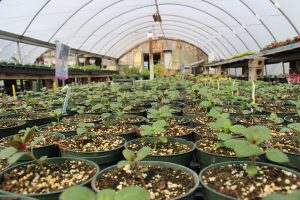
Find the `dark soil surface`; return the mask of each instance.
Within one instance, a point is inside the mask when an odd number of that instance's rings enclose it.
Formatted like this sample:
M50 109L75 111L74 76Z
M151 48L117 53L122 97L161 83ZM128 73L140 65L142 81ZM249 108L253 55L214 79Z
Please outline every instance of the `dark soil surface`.
M40 127L39 131L40 130L42 132L66 132L75 131L77 127L77 126L73 124L57 123L53 123Z
M220 193L240 199L256 200L275 192L281 193L285 193L289 192L293 190L300 189L300 176L279 168L275 168L270 166L259 166L259 170L257 174L253 177L248 176L245 170L247 164L230 164L223 166L215 166L210 168L204 172L201 178L208 187Z
M262 116L254 116L248 115L250 116L242 116L238 118L237 117L238 122L250 125L270 125L278 123L280 123L280 121L275 122L269 119L266 118L268 117Z
M0 159L0 171L4 170L8 165L9 165L5 159Z
M148 171L142 173L145 181L146 188L150 193L150 198L154 200L165 200L169 199L188 193L194 186L194 182L193 177L181 170L175 170L171 168L167 167L153 166L148 166ZM106 172L102 174L98 178L95 183L96 188L100 189L109 188L119 190L127 186L133 185L142 187L143 186L139 178L130 167L129 164L122 169L113 169Z
M137 131L137 127L132 125L129 125L124 124L120 125L116 125L108 126L103 125L95 126L89 128L89 132L93 133L97 135L120 135L124 134L133 133Z
M274 137L289 136L295 136L298 134L294 131L284 132L279 131L283 128L285 127L282 126L271 125L267 127L271 130L270 131L272 136Z
M99 136L85 135L81 136L77 135L65 139L60 141L59 146L63 149L79 152L94 152L107 151L115 149L120 147L125 143L125 139L121 138L122 137L106 136Z
M208 137L217 138L217 133L216 135L217 131L216 130L208 126L202 125L200 126L198 126L194 128L194 131L196 135L194 136L197 138L204 138Z
M22 122L14 121L0 121L0 129L11 128L12 127L16 127L22 125Z
M196 116L198 117L194 117L192 121L198 124L204 125L211 122L215 122L216 120L216 119L211 117L205 116Z
M236 155L233 149L231 149L223 147L218 148L217 143L223 141L220 141L214 138L206 138L199 140L196 144L196 146L202 151L209 153L225 156L236 156Z
M90 123L98 121L101 121L101 117L99 116L90 116L86 115L84 116L77 115L69 117L65 117L61 120L64 122L77 122Z
M299 144L297 144L296 140L291 137L282 137L280 138L274 138L271 140L266 142L270 146L274 146L272 147L277 148L286 153L291 153L296 154L300 156L300 151Z
M173 155L190 151L192 148L192 147L186 144L183 144L173 140L170 139L169 138L167 143L163 143L159 141L156 145L157 145L155 149L155 142L154 142L150 139L146 138L144 139L140 139L132 141L127 144L127 148L134 151L137 151L147 146L151 148L152 149L150 155L155 156L160 156Z
M26 114L22 113L22 115L17 116L13 116L15 115L5 117L2 119L17 120L33 120L45 118L49 117L49 115L48 114L34 113L35 114L31 113Z
M1 185L1 189L10 192L24 194L32 194L47 193L56 191L71 187L81 183L85 181L94 176L96 172L96 168L88 165L81 161L74 160L72 161L68 160L63 163L59 164L43 163L43 168L39 165L32 163L21 166L4 175L4 179Z

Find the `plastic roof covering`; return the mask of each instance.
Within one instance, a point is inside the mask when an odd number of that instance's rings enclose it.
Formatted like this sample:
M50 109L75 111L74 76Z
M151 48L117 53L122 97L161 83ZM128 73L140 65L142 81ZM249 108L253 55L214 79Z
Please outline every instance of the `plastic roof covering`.
M156 11L155 0L29 0L1 0L0 5L0 30L6 31L50 42L60 41L74 48L117 58L136 45L147 40L147 32L151 31L157 36L162 35L159 23L154 23L152 16ZM300 0L158 0L158 6L162 21L162 27L166 37L181 39L200 48L209 55L214 54L216 58L221 59L247 50L252 51L258 50L270 42L284 40L299 35L300 27L299 12ZM0 49L6 46L6 42L0 41ZM0 55L9 50L7 46ZM34 49L28 53L35 53Z

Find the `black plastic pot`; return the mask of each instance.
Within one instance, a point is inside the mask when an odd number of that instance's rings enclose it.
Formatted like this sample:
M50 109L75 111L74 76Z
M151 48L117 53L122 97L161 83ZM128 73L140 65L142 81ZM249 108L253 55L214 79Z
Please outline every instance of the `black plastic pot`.
M197 143L199 142L200 144L202 140L200 140L195 144L196 148L196 157L201 166L201 167L205 167L209 166L213 164L224 162L235 161L247 161L250 159L246 158L242 158L234 156L227 156L215 154L203 151L197 147Z
M76 158L80 158L85 159L92 161L96 163L101 167L103 166L101 165L108 165L112 163L114 163L122 159L122 151L124 147L125 141L126 143L125 139L123 139L124 141L123 145L115 149L110 150L106 151L92 152L78 152L66 149L63 149L61 146L60 149L62 157ZM114 136L112 137L121 138L118 136Z
M102 115L90 114L80 114L76 117L78 118L78 122L77 120L76 123L80 123L81 122L80 119L83 119L90 116L91 117L97 117L98 119L94 121L88 122L85 123L91 123L98 124L102 121L101 116ZM63 123L64 122L68 122L64 120L66 119L65 118L69 116L66 116L62 118Z
M33 198L20 196L16 195L0 195L0 200L38 200L37 198Z
M18 195L26 197L35 198L41 200L51 200L58 199L60 194L65 191L65 189L56 191L54 192L39 194L31 194L25 195L8 192L0 189L0 194L9 195ZM83 162L87 164L88 165L95 167L97 169L95 175L89 179L80 184L77 185L80 186L86 186L94 179L95 179L99 171L99 168L97 164L91 161L83 159L75 158L51 158L49 159L48 159L44 162L53 163L61 163L65 161L66 160L78 160ZM3 182L3 175L13 170L18 167L20 167L26 164L36 162L34 161L30 161L28 162L22 163L11 167L5 170L0 173L0 182Z
M200 183L203 187L202 193L205 200L237 200L239 199L223 194L218 192L210 188L204 183L202 179L202 175L205 171L211 167L218 166L220 166L230 164L247 163L251 163L249 162L241 161L238 161L234 162L225 162L214 164L205 168L201 171L199 175L200 179ZM283 167L276 165L265 163L256 163L259 165L264 165L277 167L293 173L298 175L299 177L300 173L295 171L288 168Z
M0 126L0 138L6 137L9 136L16 134L21 130L25 128L25 126L26 122L24 121L16 120L12 120L6 119L8 120L2 119L0 119L3 122L18 122L21 124L16 126L5 128L1 128Z
M300 121L300 116L296 115L288 115L290 116L286 116L284 117L285 123L285 124L294 123L300 123L297 121Z
M256 125L278 125L283 123L284 121L283 119L279 119L278 122L273 122L269 121L271 122L267 124L260 123L252 124L254 125L247 123L241 122L240 120L243 116L244 115L240 116L239 116L235 118L235 119L238 125L239 124L246 126L246 127ZM263 115L253 115L253 117L257 117L262 116L266 118L269 116ZM245 115L248 116L250 115Z
M168 162L182 165L187 166L189 165L192 159L194 150L195 150L195 146L193 142L185 140L185 139L176 138L168 137L168 140L171 140L176 141L180 143L189 145L191 148L192 149L186 152L177 154L161 156L161 155L154 156L150 155L145 158L144 161L157 161ZM148 138L140 138L135 140L130 141L125 144L125 148L127 148L129 144L137 140L144 140Z
M194 200L195 198L195 192L199 184L199 178L197 174L195 172L188 168L181 165L176 164L167 162L149 161L143 161L138 163L142 164L140 165L147 166L162 166L175 169L179 169L182 170L188 174L193 177L194 186L189 192L185 194L169 200ZM116 165L107 168L101 171L100 172L98 176L93 179L91 184L94 191L99 192L95 185L95 181L100 177L100 175L108 171L116 168L117 167Z
M27 120L23 120L26 121L26 127L30 127L43 125L49 123L54 120L53 118L49 116L40 118L38 118L38 115L33 113L29 113L31 114L16 114L10 115L4 118L8 119L12 119L17 118L23 116L33 116L34 118L35 119Z

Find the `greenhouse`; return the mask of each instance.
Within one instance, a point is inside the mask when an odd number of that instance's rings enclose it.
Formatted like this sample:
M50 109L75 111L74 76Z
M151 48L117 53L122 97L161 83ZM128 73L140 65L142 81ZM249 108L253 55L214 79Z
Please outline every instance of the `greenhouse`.
M0 200L300 200L300 0L100 0L0 0Z

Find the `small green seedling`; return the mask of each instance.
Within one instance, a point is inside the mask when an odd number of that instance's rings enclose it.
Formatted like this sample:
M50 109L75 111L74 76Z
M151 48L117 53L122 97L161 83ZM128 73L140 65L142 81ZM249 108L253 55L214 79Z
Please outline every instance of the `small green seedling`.
M158 134L165 133L166 131L165 127L168 125L166 121L164 120L159 120L155 122L150 126L151 125L143 125L141 126L141 130L140 132L141 136L146 137L151 140L154 144L155 145L154 149L157 149L157 144L159 141L163 143L167 143L168 139L166 138L168 137L162 136L157 137Z
M131 186L120 189L122 190L116 191L112 189L105 189L101 190L97 193L95 193L90 189L86 187L82 186L78 186L67 189L60 195L59 200L112 200L150 200L150 195L149 191L143 188L135 186Z
M48 114L50 115L50 116L56 119L56 122L59 123L62 115L63 115L63 110L59 108L56 109Z
M88 132L88 128L94 126L94 124L92 123L78 123L77 126L78 128L76 130L77 135L90 134L92 134Z
M172 108L171 110L169 106L163 106L158 109L149 109L148 112L147 118L150 119L155 119L159 120L163 119L170 118L173 116L172 113Z
M298 143L298 147L300 150L300 123L290 123L292 124L288 124L287 129L286 127L280 130L281 132L285 132L296 131L297 134L295 138L297 145Z
M30 157L39 163L47 158L47 156L42 156L41 158L37 159L34 154L33 151L34 146L41 142L43 140L43 136L40 136L37 138L30 144L30 142L34 136L37 130L37 127L33 127L31 128L26 128L26 130L23 130L19 131L20 135L14 135L10 143L11 146L4 149L0 152L0 158L5 158L9 162L7 163L12 164L18 161L22 156L26 155ZM28 150L28 146L30 146L30 150Z
M269 117L266 119L268 119L275 123L279 122L283 119L281 118L279 118L276 113L271 113Z
M246 170L249 176L253 176L256 175L258 170L256 162L259 155L265 154L268 159L273 162L282 163L289 162L288 157L284 153L277 149L265 147L263 150L260 146L264 142L268 140L272 139L269 128L262 126L251 126L242 130L242 134L244 137L244 139L238 139L232 138L225 141L224 144L225 147L234 149L237 157L250 157L251 161L251 164L248 164Z
M149 155L151 151L151 148L147 147L144 147L137 152L136 153L128 149L124 149L123 152L123 156L124 156L126 160L119 161L117 165L118 168L123 168L128 165L140 179L141 182L144 188L146 188L146 186L144 178L142 174L142 173L147 171L148 169L144 167L141 167L140 163L139 162Z

